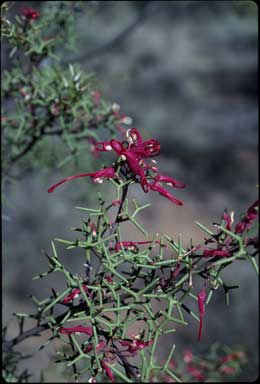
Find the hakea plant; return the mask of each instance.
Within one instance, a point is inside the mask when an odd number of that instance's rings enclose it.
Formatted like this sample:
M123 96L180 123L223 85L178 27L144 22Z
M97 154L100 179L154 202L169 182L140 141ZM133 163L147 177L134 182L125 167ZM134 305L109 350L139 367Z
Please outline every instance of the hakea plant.
M41 349L58 337L65 345L64 351L59 351L57 363L63 363L72 368L75 381L82 375L90 382L99 382L105 379L111 382L145 382L162 380L167 381L181 381L187 377L192 380L203 380L214 365L209 363L197 366L190 353L185 355L187 366L184 372L176 366L173 356L175 344L164 361L156 353L162 336L176 331L179 326L188 324L191 319L198 321L198 340L204 339L203 325L206 319L206 309L215 291L222 287L228 305L230 291L239 286L226 284L222 274L226 267L241 260L248 260L258 274L258 267L255 259L259 249L258 237L254 233L253 225L256 221L259 204L258 200L250 206L245 216L235 224L234 213L224 212L220 223L215 223L215 232L196 222L207 235L203 242L186 248L182 245L180 236L176 240L171 235L156 233L151 239L136 217L143 209L150 207L150 203L140 206L134 198L131 205L127 195L130 185L139 183L144 192L155 191L179 207L183 203L173 196L162 184L175 188L184 188L184 184L171 177L159 174L157 164L152 158L160 154L160 143L155 139L144 140L135 127L126 132L125 141L115 139L95 143L95 151L100 152L114 151L116 158L114 162L101 170L69 176L48 188L50 193L63 184L77 178L90 177L94 183L102 183L106 178L115 189L116 195L107 203L99 192L98 208L76 207L87 214L81 226L73 229L81 235L73 241L54 239L66 245L68 250L77 248L82 251L82 268L79 273L72 273L62 263L54 242L52 242L52 254L45 253L49 263L49 271L36 275L35 279L46 277L52 273L61 272L65 278L67 287L59 292L53 289L51 296L43 300L33 299L37 307L37 314L15 314L22 321L27 317L37 319L37 326L29 331L22 331L14 340L4 340L4 351L9 353L16 344L35 333L50 329L53 334ZM121 226L125 221L132 224L147 238L142 241L122 239ZM219 376L234 374L226 359L217 364Z

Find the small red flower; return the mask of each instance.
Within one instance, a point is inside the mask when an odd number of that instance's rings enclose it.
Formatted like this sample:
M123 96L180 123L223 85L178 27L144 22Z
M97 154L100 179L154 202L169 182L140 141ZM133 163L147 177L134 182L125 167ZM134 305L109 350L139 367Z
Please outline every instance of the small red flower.
M185 350L183 355L183 359L185 363L190 363L193 359L193 354L191 350L189 349L187 350Z
M115 378L110 367L108 365L106 361L107 360L103 360L102 362L101 360L101 365L105 372L108 377L113 384L115 382Z
M63 304L66 304L70 302L75 298L78 297L81 292L79 288L76 288L60 302ZM88 292L88 287L86 285L82 285L83 288L85 292Z
M175 266L174 270L171 271L171 276L172 278L176 278L178 275L180 271L181 264L179 263L177 263L176 268Z
M181 201L177 199L168 191L159 185L159 183L155 181L154 183L150 184L150 186L149 186L151 190L159 192L159 194L165 197L175 204L180 206L183 205L182 201Z
M197 297L198 297L198 305L200 318L199 323L199 333L198 338L199 342L201 340L202 332L202 328L203 318L205 314L205 307L206 293L205 286L204 286L199 293Z
M29 20L36 20L38 19L40 15L38 11L30 7L24 7L22 10L22 15L28 19Z
M175 188L185 188L185 184L176 180L176 179L166 176L158 174L153 179L157 182L164 182L168 185Z
M119 343L123 346L127 347L127 351L131 354L135 354L137 351L142 349L152 344L154 340L150 340L146 342L138 340L138 338L137 337L132 340L119 340Z
M247 211L247 215L242 219L242 221L237 224L235 228L235 233L241 234L245 232L251 225L253 220L254 221L256 219L258 214L259 200L258 200L252 204L248 209Z
M206 249L203 251L203 255L207 257L215 256L224 257L229 257L230 255L230 253L229 252L224 250L210 249Z
M232 216L231 214L229 215L225 212L224 211L222 218L226 223L226 229L230 231L231 231L231 226L233 222Z
M121 204L121 200L113 200L112 203L113 206L116 206Z
M98 352L103 349L105 348L106 344L104 341L101 341L101 342L97 344L96 349L97 353ZM84 350L83 352L86 353L90 352L93 348L93 344L92 343L88 345L87 346Z
M65 327L60 328L59 331L62 334L66 334L68 335L76 333L84 333L90 336L94 335L93 334L93 330L92 327L88 327L80 325L78 326L65 328Z
M108 276L105 277L105 279L106 279L108 283L112 284L113 282L113 278L112 277L108 275Z
M204 381L205 379L205 378L201 370L192 365L188 365L187 368L187 370L191 376L195 379L199 381Z

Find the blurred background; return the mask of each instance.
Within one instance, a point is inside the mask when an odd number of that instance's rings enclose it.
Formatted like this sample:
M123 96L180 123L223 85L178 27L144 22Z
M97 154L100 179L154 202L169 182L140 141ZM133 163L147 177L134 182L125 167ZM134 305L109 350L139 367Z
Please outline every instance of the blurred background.
M194 224L195 219L212 229L212 222L219 222L224 209L233 210L237 219L255 201L258 194L258 143L257 74L258 40L257 7L253 1L198 1L91 1L85 12L79 12L77 23L78 40L75 51L63 58L65 64L71 62L79 63L85 71L95 73L100 83L100 90L109 99L119 104L122 111L133 119L133 125L139 129L145 139L156 138L161 142L161 155L158 159L159 171L187 184L186 190L177 191L176 196L184 202L183 207L178 207L156 194L144 195L140 187L131 191L130 196L135 196L140 203L151 201L154 205L143 212L141 222L150 233L163 232L177 236L180 232L184 243L203 241L204 235ZM96 193L100 189L110 200L115 198L107 185L94 186L86 179L69 183L52 195L48 195L47 188L72 172L65 169L38 170L24 176L22 180L8 186L8 204L4 207L3 236L3 321L11 323L10 336L15 332L15 323L10 321L13 312L30 312L33 308L29 294L42 298L49 294L52 282L57 287L65 282L55 279L31 281L33 276L47 269L47 263L41 253L41 249L49 249L50 241L56 237L72 239L74 235L69 228L77 226L84 215L75 206L90 206L97 203ZM241 289L232 291L230 305L226 307L223 292L218 291L206 311L203 341L197 342L197 323L192 321L192 327L178 326L171 340L168 336L159 352L162 356L174 342L177 346L177 353L191 347L195 353L204 353L216 340L231 347L242 346L249 359L240 377L240 381L254 381L258 375L258 282L251 264L239 262L226 269L225 277L229 285L239 284ZM58 344L37 352L29 361L33 381L38 380L40 369L44 369L45 381L64 382L64 377L51 361ZM81 261L60 247L60 255L72 269L81 266ZM32 6L40 11L46 1L31 2L15 2L11 12L16 15L23 6ZM38 350L39 338L23 342L18 349L30 353ZM127 226L122 233L126 240L143 239L133 228ZM93 162L73 171L77 173L99 169L100 165ZM3 67L9 68L8 52L3 48L2 53ZM106 154L100 160L106 162Z

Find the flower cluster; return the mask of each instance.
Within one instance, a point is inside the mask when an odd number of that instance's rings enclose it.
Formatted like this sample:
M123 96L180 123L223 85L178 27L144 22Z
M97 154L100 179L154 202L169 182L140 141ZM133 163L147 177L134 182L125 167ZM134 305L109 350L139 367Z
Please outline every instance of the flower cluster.
M172 359L169 363L169 367L176 372L179 379L183 382L217 382L223 381L222 377L234 376L238 373L241 365L246 361L246 357L243 351L235 351L228 354L223 354L224 351L220 351L219 346L216 352L212 346L212 350L203 357L199 357L198 355L194 355L191 349L184 350L183 355L177 359ZM151 382L159 382L159 378L163 382L176 382L169 376L164 374L159 377L154 374L151 377Z
M98 152L114 151L119 156L118 161L114 163L112 167L107 167L96 172L79 174L68 177L55 184L48 189L49 193L53 192L58 186L73 179L89 176L97 183L102 183L104 178L120 179L117 173L117 171L120 166L121 175L140 183L145 193L146 193L150 190L155 191L177 205L182 205L182 202L174 197L169 191L162 187L162 183L175 188L184 188L186 185L170 177L158 174L158 168L154 159L151 163L147 163L147 159L156 156L160 154L160 143L155 139L144 141L136 128L128 129L126 136L127 140L122 142L116 139L113 139L107 142L99 142L95 143L95 150Z
M21 12L24 17L28 20L36 20L38 19L40 15L38 11L30 7L24 7Z
M111 382L115 382L115 378L109 365L114 363L119 355L118 350L121 356L127 356L134 357L137 353L139 351L149 346L154 342L151 340L145 341L141 340L141 336L139 335L132 335L132 339L111 339L106 341L102 340L96 345L95 349L96 353L103 353L101 361L101 365L105 374L107 375ZM90 340L93 335L93 331L92 327L79 325L80 326L68 327L70 328L61 327L58 333L67 335L76 334L76 335L82 333L90 336ZM84 354L90 353L94 348L93 342L89 342L83 350ZM127 348L121 351L115 344L117 342L122 346ZM92 378L92 382L95 382L95 378Z
M247 209L247 214L243 217L241 221L236 224L234 231L235 234L242 234L248 230L249 230L253 222L257 217L258 214L259 200L257 200ZM223 242L218 242L218 249L205 248L203 251L203 257L213 257L215 256L220 257L229 257L233 255L232 248L232 239L228 234ZM234 211L229 214L225 211L222 218L225 223L225 227L228 231L232 231L232 225L234 221Z

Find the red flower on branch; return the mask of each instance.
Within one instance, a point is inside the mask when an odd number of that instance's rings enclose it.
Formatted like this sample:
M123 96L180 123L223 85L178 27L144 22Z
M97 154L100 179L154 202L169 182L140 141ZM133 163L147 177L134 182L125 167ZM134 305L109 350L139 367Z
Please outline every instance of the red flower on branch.
M156 181L154 183L149 186L151 190L159 192L159 194L165 197L175 204L180 206L183 205L182 201L179 200L174 197L170 192L165 189Z
M108 377L113 384L115 382L115 378L111 369L107 363L105 359L101 361L101 365L105 372Z
M258 200L252 204L248 209L247 211L247 215L242 219L242 221L237 224L235 228L235 233L241 234L245 232L248 228L249 229L252 223L257 217L258 214L259 200Z
M198 297L198 301L199 315L200 319L199 320L199 333L198 338L199 342L201 340L202 332L202 328L203 318L205 314L205 307L206 293L205 286L204 286L199 293L197 297Z
M94 153L101 152L105 152L113 150L119 157L121 161L125 161L128 166L128 172L130 171L136 179L134 181L139 181L145 193L151 190L159 192L163 196L167 198L176 205L182 205L181 201L177 199L168 191L161 186L161 183L164 182L168 185L175 188L184 188L186 185L170 177L158 174L158 167L153 165L155 164L149 165L144 159L156 156L160 154L160 143L155 139L144 141L136 128L133 128L128 130L126 135L127 141L120 142L119 140L115 139L103 142L92 142L94 149ZM91 176L94 182L103 182L103 178L112 178L117 177L115 169L112 166L93 173L85 173L68 177L62 180L48 189L49 193L53 192L59 185L76 178ZM149 173L151 170L154 174Z
M66 304L72 301L73 299L78 297L81 292L79 288L76 288L60 302L63 304ZM82 285L83 288L86 293L90 292L89 291L87 286L86 285Z
M21 12L23 16L27 18L29 20L36 20L38 19L40 15L38 11L30 7L24 7Z
M78 326L65 328L65 327L60 328L59 331L62 334L66 334L68 335L80 333L84 333L90 336L94 335L93 334L93 330L92 327L88 327L80 325Z
M132 339L134 340L119 340L119 343L123 346L127 347L127 351L131 354L135 355L137 351L149 346L153 343L153 340L150 340L146 342L142 341L138 339L138 336L137 336Z
M104 349L106 347L106 343L103 341L99 342L96 346L96 351L99 352L99 351ZM93 344L92 343L88 345L87 346L84 350L83 352L86 353L90 352L93 348Z
M206 249L203 251L203 255L207 257L215 256L224 257L229 257L230 255L230 253L229 252L224 250L210 249Z

